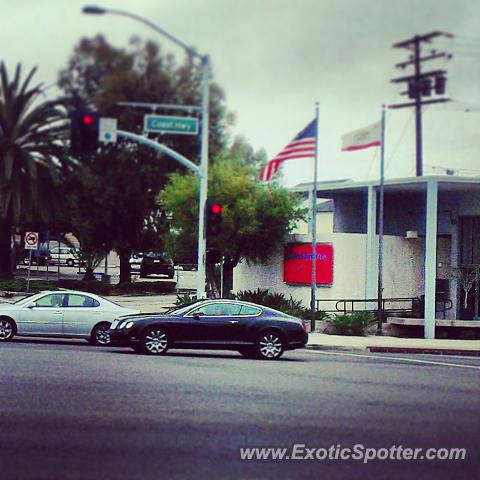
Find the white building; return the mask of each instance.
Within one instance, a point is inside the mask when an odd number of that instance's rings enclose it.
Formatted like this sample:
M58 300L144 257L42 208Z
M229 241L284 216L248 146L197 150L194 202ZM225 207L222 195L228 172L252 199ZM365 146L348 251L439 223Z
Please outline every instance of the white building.
M471 321L479 316L479 299L478 286L469 292L467 309L463 308L459 283L452 279L452 273L460 266L467 271L473 264L480 264L480 178L430 176L385 181L383 278L383 298L410 298L410 307L416 297L415 307L421 311L420 318L391 318L389 322L424 325L425 338L435 338L435 326L480 326L480 322ZM353 299L361 300L377 298L378 259L377 210L378 182L362 182L342 181L319 184L317 192L320 207L317 216L317 243L333 246L333 279L317 288L317 309L332 309L337 300ZM305 225L301 225L297 233L285 239L286 249L273 255L268 265L249 265L244 262L234 270L234 290L267 288L272 291L291 295L309 305L311 287L309 283L286 283L284 270L292 257L290 245L311 244L312 238ZM303 196L311 195L312 184L302 184L292 190ZM333 199L334 208L323 208L320 199ZM385 309L394 309L402 303L392 301ZM365 309L374 308L374 304L362 302ZM324 266L329 269L329 261Z

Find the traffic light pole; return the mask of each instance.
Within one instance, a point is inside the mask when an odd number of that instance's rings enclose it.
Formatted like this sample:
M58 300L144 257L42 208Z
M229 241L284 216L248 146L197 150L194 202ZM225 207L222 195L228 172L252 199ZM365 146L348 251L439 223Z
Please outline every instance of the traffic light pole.
M101 15L106 14L113 14L123 16L141 22L157 32L185 50L191 56L199 58L202 63L202 105L201 158L199 167L195 165L187 159L171 149L169 154L174 153L173 157L196 172L199 177L200 182L199 205L198 244L197 299L205 298L206 270L206 241L205 206L208 193L208 157L209 151L208 147L209 135L209 92L210 70L210 61L208 55L201 55L195 50L178 39L152 22L140 16L127 11L115 9L109 9L98 6L86 6L81 10L87 14ZM165 146L150 141L150 146L166 153ZM141 143L147 144L146 139L137 135L135 139ZM128 132L123 132L123 136L133 139L132 134Z
M202 114L201 137L201 159L199 173L198 173L200 182L199 205L198 240L197 275L197 299L205 298L206 270L206 234L205 209L208 193L208 182L209 128L209 93L210 65L209 56L205 54L202 58Z

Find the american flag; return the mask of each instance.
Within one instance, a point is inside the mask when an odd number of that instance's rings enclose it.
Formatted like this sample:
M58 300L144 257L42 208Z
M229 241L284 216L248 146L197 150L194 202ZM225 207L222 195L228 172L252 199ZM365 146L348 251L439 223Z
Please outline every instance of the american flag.
M278 154L263 167L260 172L259 177L260 181L267 181L271 180L272 176L278 171L280 166L284 161L301 158L315 158L315 149L317 130L316 119L315 119L306 127Z

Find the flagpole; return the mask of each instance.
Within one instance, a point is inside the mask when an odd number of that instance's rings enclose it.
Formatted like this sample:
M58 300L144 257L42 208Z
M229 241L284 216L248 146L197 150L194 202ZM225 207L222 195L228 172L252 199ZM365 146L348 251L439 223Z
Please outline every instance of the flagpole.
M315 123L316 127L315 132L315 146L314 169L314 176L312 192L312 215L311 219L312 237L312 269L311 292L311 332L315 332L316 310L316 284L317 286L316 277L316 269L317 261L316 263L317 227L317 191L318 169L318 139L319 117L319 103L316 101L315 108L315 116L316 120Z
M379 218L378 222L379 240L378 263L378 288L377 309L378 313L377 324L377 335L382 335L383 329L383 247L384 213L384 163L385 141L384 143L385 135L385 105L382 106L381 125L381 146L380 177L379 206Z

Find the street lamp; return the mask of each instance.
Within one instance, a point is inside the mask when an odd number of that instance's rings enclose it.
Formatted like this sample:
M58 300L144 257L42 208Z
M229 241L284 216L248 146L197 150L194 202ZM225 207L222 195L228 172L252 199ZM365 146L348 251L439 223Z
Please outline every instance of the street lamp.
M97 6L85 6L82 10L83 13L96 15L107 14L114 14L127 17L138 21L146 25L170 40L177 45L183 48L188 54L201 60L202 66L202 91L201 114L202 119L200 168L198 173L200 182L199 209L198 240L198 260L197 283L197 299L204 298L205 294L206 231L205 226L205 208L208 190L208 153L209 125L209 92L210 70L210 61L208 55L201 55L193 49L150 21L142 17L123 10L109 9Z

